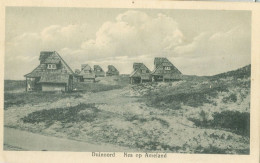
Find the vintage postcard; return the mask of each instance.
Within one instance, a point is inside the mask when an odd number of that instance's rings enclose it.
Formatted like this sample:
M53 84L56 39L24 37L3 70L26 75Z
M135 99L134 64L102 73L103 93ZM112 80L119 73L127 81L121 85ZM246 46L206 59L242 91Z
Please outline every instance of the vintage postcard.
M2 57L3 68L2 72L2 115L3 119L2 130L2 151L0 157L2 162L56 162L121 161L166 162L177 161L190 162L235 161L257 162L259 155L259 134L258 136L259 108L259 71L257 67L259 63L259 47L256 43L259 35L259 21L257 25L256 17L259 13L257 6L240 3L230 7L231 3L220 5L216 3L201 3L201 7L190 7L195 3L157 2L133 2L123 3L118 1L107 5L100 2L86 2L81 4L43 3L40 7L30 3L26 4L7 3L3 6L3 25L1 31L4 35Z

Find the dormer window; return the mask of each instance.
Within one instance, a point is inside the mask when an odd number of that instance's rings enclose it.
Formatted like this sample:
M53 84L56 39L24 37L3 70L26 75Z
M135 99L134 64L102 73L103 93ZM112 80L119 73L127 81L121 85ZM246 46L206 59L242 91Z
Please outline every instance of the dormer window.
M47 68L50 69L56 69L56 67L57 69L56 64L48 64Z
M167 70L171 70L171 67L168 67L168 66L163 69Z

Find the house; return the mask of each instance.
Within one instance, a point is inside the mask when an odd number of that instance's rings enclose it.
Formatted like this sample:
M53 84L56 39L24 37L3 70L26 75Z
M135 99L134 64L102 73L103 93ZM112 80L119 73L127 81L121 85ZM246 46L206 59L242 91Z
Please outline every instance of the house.
M61 57L56 51L42 51L39 58L40 64L31 72L25 75L24 75L26 79L26 91L71 91L73 88L73 79L75 74L74 73L68 65Z
M81 82L95 82L95 74L93 69L87 64L82 64L81 66L81 70L78 75L80 83Z
M151 71L142 63L134 63L133 66L133 71L130 76L130 82L131 84L138 83L148 82L151 81L151 73L150 75Z
M75 69L75 74L80 74L80 70L79 69Z
M102 68L98 65L94 65L94 72L97 78L98 77L104 77L105 75L105 73Z
M106 76L118 76L119 75L119 71L112 65L108 65L108 71L106 72Z
M180 80L182 76L182 73L166 58L160 58L158 57L154 59L154 64L155 68L151 73L153 82L154 81L169 81Z

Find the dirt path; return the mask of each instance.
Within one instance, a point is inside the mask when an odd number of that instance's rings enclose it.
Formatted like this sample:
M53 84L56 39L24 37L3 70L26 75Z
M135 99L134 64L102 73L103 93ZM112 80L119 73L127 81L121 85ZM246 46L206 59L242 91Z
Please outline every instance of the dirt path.
M88 152L86 151L92 152L90 151L97 152L116 152L130 151L132 150L126 148L112 145L102 144L103 145L95 144L91 144L89 143L72 140L60 138L41 135L16 129L5 127L4 130L4 143L6 146L10 146L15 147L21 149L33 151L44 151L42 150L51 151L83 151ZM5 148L5 150L9 150L7 149Z

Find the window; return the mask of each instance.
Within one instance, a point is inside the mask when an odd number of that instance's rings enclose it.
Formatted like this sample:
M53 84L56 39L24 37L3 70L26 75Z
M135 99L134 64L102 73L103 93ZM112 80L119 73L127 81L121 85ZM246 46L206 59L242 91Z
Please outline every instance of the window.
M51 69L56 69L56 64L48 64L48 67L46 68Z
M165 67L165 70L171 70L171 67Z

